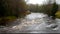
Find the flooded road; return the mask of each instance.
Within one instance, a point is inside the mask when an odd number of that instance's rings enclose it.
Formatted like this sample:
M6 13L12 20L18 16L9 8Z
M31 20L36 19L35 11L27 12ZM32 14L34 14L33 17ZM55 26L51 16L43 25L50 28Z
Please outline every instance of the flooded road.
M56 21L59 26L58 25L58 30L56 30L56 31L45 27L49 25L46 25L47 19L48 19L46 14L40 13L32 13L28 15L23 19L16 19L18 20L13 22L17 22L15 24L20 23L18 25L10 27L3 28L3 31L1 32L12 33L60 33L60 28L59 30L60 26L60 19L56 19ZM14 25L14 24L10 24L13 25Z

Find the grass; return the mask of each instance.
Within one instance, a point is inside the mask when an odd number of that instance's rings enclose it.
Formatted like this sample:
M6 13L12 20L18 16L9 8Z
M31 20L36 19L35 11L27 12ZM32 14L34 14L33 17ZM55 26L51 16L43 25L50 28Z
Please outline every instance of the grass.
M5 18L11 20L13 20L17 18L14 16L9 16Z
M14 16L9 16L5 17L1 17L0 20L0 25L6 25L6 24L11 22L15 20L17 18Z

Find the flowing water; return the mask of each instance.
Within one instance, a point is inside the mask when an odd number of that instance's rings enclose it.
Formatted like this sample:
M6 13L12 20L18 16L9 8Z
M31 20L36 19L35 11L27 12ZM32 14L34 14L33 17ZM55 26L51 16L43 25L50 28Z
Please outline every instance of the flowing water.
M5 29L1 32L12 33L60 33L60 29L56 30L56 31L45 27L49 25L46 24L48 21L47 22L48 18L46 14L40 13L32 13L28 15L23 19L16 19L18 20L13 22L16 24L19 23L18 25L10 27L2 28ZM57 22L59 26L58 27L59 29L60 27L59 28L60 25L60 19L56 19L56 23ZM13 25L14 25L14 24L10 24ZM51 21L53 20L49 20ZM16 22L17 23L15 23L15 22ZM52 23L53 23L54 22L52 22ZM1 28L1 30L2 30L2 29Z

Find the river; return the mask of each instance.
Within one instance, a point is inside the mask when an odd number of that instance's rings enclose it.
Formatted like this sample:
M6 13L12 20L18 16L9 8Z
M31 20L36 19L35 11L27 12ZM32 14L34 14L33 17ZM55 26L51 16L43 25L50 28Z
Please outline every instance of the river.
M56 23L57 22L59 26L57 27L58 29L57 30L53 30L50 28L46 28L46 26L48 26L46 23L48 19L47 15L42 13L32 13L28 15L23 19L22 20L18 19L16 19L18 20L13 22L17 22L15 24L19 23L20 24L10 27L3 28L3 31L1 32L12 33L60 33L60 28L59 30L60 26L60 19L56 19ZM12 25L12 24L11 23L11 25ZM13 23L13 25L14 25L14 24ZM4 30L5 30L5 31L4 32Z

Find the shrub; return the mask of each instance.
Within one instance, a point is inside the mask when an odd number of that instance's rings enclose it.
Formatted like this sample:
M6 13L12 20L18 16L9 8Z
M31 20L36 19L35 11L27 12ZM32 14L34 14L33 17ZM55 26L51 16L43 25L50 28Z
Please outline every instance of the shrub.
M56 18L60 18L60 11L57 11L55 15L56 15Z
M0 18L0 25L4 25L5 26L9 23L10 23L16 19L16 17L14 16L6 16L8 17L4 17Z

